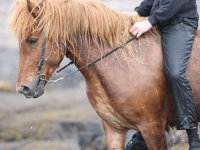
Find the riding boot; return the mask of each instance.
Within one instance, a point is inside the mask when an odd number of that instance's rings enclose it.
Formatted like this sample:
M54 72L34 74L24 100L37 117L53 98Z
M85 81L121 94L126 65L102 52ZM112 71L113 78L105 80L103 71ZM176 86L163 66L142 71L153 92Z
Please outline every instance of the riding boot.
M198 134L198 128L197 127L193 129L188 129L186 130L188 137L188 141L190 148L189 146L189 150L200 150L200 140Z
M132 138L128 143L125 148L125 150L148 150L147 146L142 136L141 132L139 132L135 133L132 137Z

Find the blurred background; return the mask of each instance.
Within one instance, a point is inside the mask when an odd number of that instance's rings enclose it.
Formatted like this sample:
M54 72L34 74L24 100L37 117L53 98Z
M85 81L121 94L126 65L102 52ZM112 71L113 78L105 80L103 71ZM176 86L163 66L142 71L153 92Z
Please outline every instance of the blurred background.
M52 86L51 85L47 85L45 94L41 97L37 99L27 99L22 95L15 92L15 84L17 77L17 66L19 57L18 52L18 44L15 38L10 31L8 25L8 17L12 7L13 0L0 0L0 150L80 150L106 150L106 144L101 125L101 121L92 108L89 103L86 96L85 83L82 76L78 73L67 79ZM172 130L167 136L169 149L172 150L183 150L188 148L186 141L185 132ZM142 0L101 0L108 6L121 11L132 11ZM61 74L65 74L70 72L76 68L72 66ZM133 131L131 131L127 137L128 141ZM200 0L197 0L198 6L200 10Z

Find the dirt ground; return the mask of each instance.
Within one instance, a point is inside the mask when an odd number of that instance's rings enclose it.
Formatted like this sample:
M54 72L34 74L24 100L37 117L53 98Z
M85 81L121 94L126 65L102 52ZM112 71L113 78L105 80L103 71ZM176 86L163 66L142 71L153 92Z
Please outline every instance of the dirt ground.
M105 140L103 134L100 120L88 102L86 95L85 83L81 75L78 74L54 86L48 86L46 92L43 96L36 100L30 99L26 99L21 95L15 92L15 84L17 76L18 50L18 45L17 41L8 28L8 17L14 0L1 0L0 3L0 76L0 89L2 89L0 93L0 150L47 150L45 149L54 150L101 150L106 149ZM187 140L184 131L177 132L173 131L168 135L167 134L168 140L169 150L187 150L189 145L185 144ZM140 3L140 0L101 0L107 5L115 9L122 11L132 11L134 7ZM197 0L199 13L200 11L200 0ZM69 71L73 70L75 66L72 66Z

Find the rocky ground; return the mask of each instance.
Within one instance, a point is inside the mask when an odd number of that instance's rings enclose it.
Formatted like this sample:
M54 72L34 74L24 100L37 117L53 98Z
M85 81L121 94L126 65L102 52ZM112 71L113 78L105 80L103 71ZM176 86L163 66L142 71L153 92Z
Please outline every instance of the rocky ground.
M32 99L30 100L25 99L24 97L13 92L5 92L1 93L0 118L0 150L44 150L48 149L53 150L62 150L97 149L102 150L106 148L97 146L105 146L103 139L102 132L100 125L100 121L88 103L86 96L85 97L84 83L81 82L79 88L75 88L69 89L65 91L57 90L52 91L48 90L45 95L39 99L35 100Z
M87 99L85 92L85 84L81 75L78 74L54 86L48 86L45 95L36 100L31 99L27 99L15 92L14 87L17 75L18 51L18 45L16 40L12 35L9 30L7 22L9 13L11 9L13 0L1 0L0 3L0 92L0 150L47 150L45 149L54 150L106 150L106 146L100 120L93 109L91 107ZM172 130L167 136L169 148L171 150L187 150L188 146L186 143L185 133ZM137 0L123 0L123 2L119 0L101 0L107 5L121 11L130 11L141 1ZM197 0L199 8L200 6L200 1ZM70 71L74 69L73 65L69 70Z

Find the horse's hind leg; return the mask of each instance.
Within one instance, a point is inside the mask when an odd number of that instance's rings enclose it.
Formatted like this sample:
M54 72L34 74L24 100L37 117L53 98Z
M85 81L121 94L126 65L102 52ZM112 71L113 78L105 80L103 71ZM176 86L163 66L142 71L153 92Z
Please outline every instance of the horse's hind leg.
M105 134L106 136L108 148L108 150L124 150L125 139L126 131L127 130L120 130L112 126L108 123L105 121L103 121L103 125Z
M167 150L167 147L165 133L165 125L159 122L148 122L144 124L139 127L143 137L147 145L148 149L149 150Z

